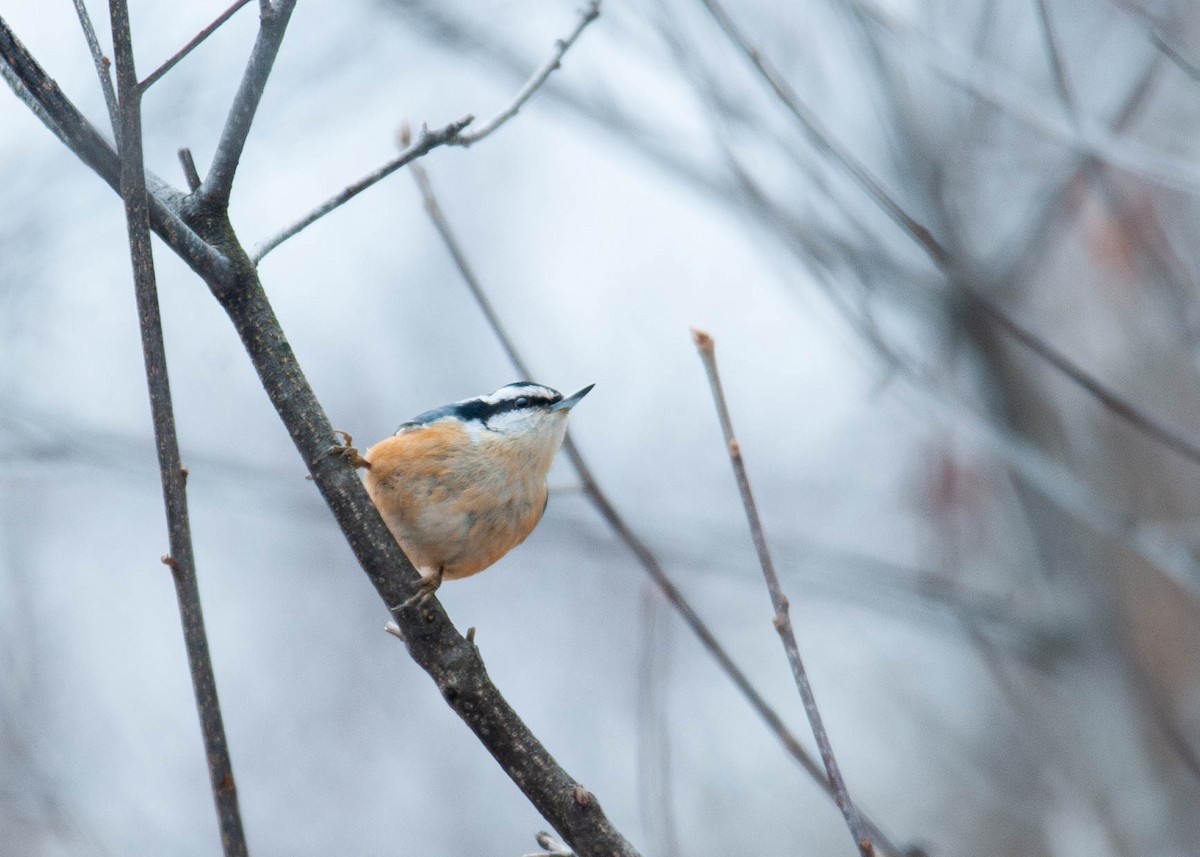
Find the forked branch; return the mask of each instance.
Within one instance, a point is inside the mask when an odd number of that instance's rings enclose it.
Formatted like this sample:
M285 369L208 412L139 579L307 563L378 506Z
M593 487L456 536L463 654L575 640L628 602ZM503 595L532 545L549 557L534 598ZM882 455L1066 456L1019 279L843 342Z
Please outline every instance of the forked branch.
M260 244L251 257L256 265L276 247L400 168L440 146L454 146L467 147L485 138L509 121L545 82L554 70L559 68L565 53L577 40L587 26L600 15L600 0L591 0L582 12L575 27L567 37L557 41L551 58L539 68L511 101L492 118L484 122L473 133L464 133L464 129L475 119L471 114L432 133L423 125L416 141L410 144L397 156L336 194L293 223Z
M197 194L202 204L218 209L227 207L234 177L255 115L297 0L279 0L278 5L264 4L261 11L259 32L218 143L212 164Z

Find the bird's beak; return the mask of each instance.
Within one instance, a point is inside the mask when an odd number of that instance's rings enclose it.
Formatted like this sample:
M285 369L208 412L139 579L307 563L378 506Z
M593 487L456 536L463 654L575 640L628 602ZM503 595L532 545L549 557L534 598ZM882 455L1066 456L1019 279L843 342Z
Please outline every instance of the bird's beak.
M590 384L572 395L559 401L549 407L550 412L562 410L568 411L581 401L594 386L594 384Z

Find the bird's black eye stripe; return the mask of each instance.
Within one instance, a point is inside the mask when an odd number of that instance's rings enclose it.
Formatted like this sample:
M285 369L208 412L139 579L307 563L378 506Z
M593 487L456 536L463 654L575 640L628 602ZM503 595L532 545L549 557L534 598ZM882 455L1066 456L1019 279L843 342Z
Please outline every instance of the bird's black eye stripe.
M548 406L560 400L561 394L549 395L532 394L527 396L521 396L511 399L503 399L494 403L488 403L477 400L471 404L479 404L479 418L485 423L497 415L516 410L540 406Z
M562 400L562 395L556 391L523 382L519 382L507 386L511 388L522 387L534 387L528 394L519 395L513 398L503 398L495 402L486 401L487 397L476 398L444 406L421 414L402 424L398 430L410 427L428 425L442 419L449 417L464 421L477 421L485 424L495 416L514 410L542 406L546 407Z

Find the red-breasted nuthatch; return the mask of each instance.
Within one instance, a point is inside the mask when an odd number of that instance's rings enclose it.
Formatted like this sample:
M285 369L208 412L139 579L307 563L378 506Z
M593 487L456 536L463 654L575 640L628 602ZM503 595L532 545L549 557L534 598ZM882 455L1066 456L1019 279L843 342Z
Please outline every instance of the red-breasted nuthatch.
M432 595L444 579L464 578L484 570L526 539L540 520L548 502L547 474L564 437L569 411L591 390L592 384L566 398L551 388L528 382L516 382L488 394L427 411L400 425L395 434L375 444L357 464L367 467L365 483L370 496L401 548L424 577L419 593L404 604L420 603Z

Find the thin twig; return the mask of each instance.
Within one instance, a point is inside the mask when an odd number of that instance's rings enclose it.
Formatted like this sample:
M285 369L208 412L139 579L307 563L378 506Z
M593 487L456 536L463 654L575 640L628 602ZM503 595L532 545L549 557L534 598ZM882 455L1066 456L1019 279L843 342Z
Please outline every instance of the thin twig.
M416 141L409 145L398 155L371 173L348 186L297 221L261 243L252 254L252 261L257 265L266 254L316 221L342 205L360 193L394 172L439 146L447 144L459 135L462 130L473 121L473 116L469 115L431 132L423 125Z
M175 584L192 681L207 758L211 786L218 817L225 857L245 857L247 849L201 606L187 510L186 481L177 440L151 246L149 211L143 161L140 93L137 86L128 11L125 0L110 0L110 5L119 96L121 191L125 206L145 364L169 534L170 554L162 560L170 567Z
M110 70L110 61L104 55L84 0L72 0L98 76L114 136L116 136L119 125L117 97L114 88Z
M793 675L830 781L835 787L837 804L861 854L868 857L874 853L874 846L845 785L821 717L797 644L789 615L789 604L780 584L766 541L739 446L734 434L729 411L724 397L716 362L713 338L703 331L693 330L693 337L707 374L730 458L766 583L775 612L774 625L782 640Z
M737 664L664 569L652 551L633 531L600 486L590 466L567 429L562 451L578 474L583 492L606 523L633 554L643 569L723 671L788 752L831 798L836 799L836 791L819 764L804 747ZM519 375L526 378L536 377L520 352L475 273L439 203L426 170L420 164L413 164L412 173L421 193L426 211L467 286L500 344ZM874 842L886 853L899 856L904 852L882 832L878 825L860 812Z
M287 28L296 0L280 0L279 5L263 11L257 38L228 115L209 170L197 194L202 204L219 209L227 207L232 184L249 131Z
M589 24L600 16L600 0L591 0L582 12L575 27L567 37L557 41L552 55L532 76L507 106L485 123L475 127L470 133L460 135L454 144L467 147L485 138L514 117L553 72L558 69L564 56Z
M431 133L423 126L416 142L410 145L399 155L336 194L295 222L257 246L251 258L257 265L266 254L313 223L402 167L439 146L468 146L488 136L512 118L560 65L563 57L589 23L599 16L600 0L590 0L589 4L580 14L579 21L569 36L556 42L555 50L549 61L539 68L509 104L470 135L462 133L464 128L474 120L471 115Z
M211 35L240 9L251 0L237 0L231 6L200 32L175 54L167 60L137 85L144 92ZM74 0L78 5L83 0Z

